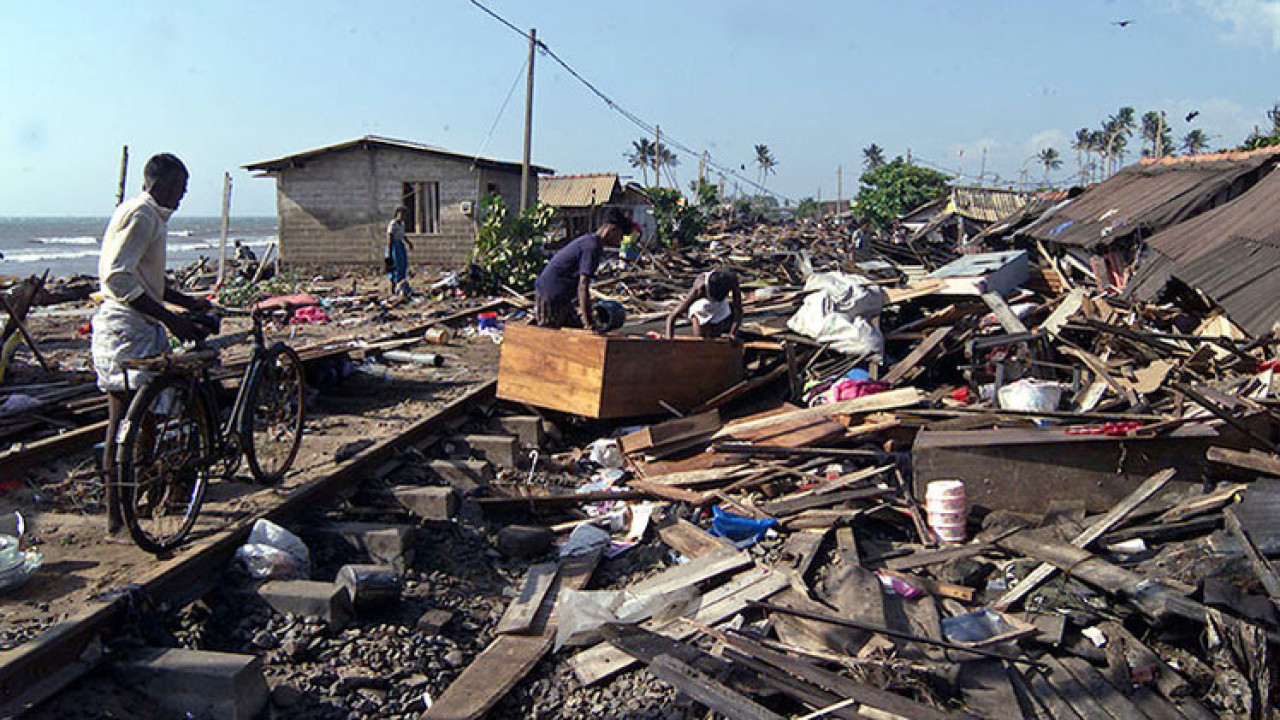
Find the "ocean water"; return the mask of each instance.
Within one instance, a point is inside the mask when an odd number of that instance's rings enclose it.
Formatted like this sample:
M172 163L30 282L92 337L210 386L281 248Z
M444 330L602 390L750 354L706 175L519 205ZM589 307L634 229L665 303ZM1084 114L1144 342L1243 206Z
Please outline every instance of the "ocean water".
M0 218L0 276L24 276L43 273L48 268L51 277L79 275L96 276L100 245L109 218ZM184 217L180 211L170 219L167 247L169 267L183 267L206 255L216 266L221 227L220 217ZM250 246L260 258L277 237L276 217L260 218L232 218L228 232L228 258L233 257L232 240L237 239Z

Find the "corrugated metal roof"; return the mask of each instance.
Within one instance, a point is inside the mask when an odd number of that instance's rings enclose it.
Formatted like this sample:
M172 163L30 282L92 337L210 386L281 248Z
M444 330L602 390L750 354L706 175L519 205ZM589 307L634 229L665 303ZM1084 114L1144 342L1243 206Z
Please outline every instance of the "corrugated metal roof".
M610 173L556 176L539 179L538 198L540 203L559 208L579 208L603 205L610 202L616 189L620 188L618 175Z
M1147 249L1128 292L1135 297L1146 299L1154 297L1172 276L1203 292L1224 308L1237 324L1254 334L1266 333L1280 318L1280 220L1280 172L1272 170L1254 186L1234 200L1157 234L1147 240Z
M958 187L953 190L952 203L948 205L948 209L969 219L991 223L1001 220L1018 211L1030 201L1031 194L1002 189L975 187Z
M356 148L366 148L378 146L404 149L437 155L474 163L478 166L506 170L520 170L522 163L505 161L463 154L420 143L370 135L348 141L288 155L278 158L245 165L245 169L252 171L277 172L292 166L298 165L320 155ZM552 169L534 165L532 171L539 174L552 173Z
M1023 233L1041 241L1091 248L1105 245L1138 233L1156 233L1212 207L1214 203L1223 201L1235 182L1273 160L1277 154L1269 153L1233 153L1210 156L1193 156L1131 165L1092 188L1060 210L1028 227Z

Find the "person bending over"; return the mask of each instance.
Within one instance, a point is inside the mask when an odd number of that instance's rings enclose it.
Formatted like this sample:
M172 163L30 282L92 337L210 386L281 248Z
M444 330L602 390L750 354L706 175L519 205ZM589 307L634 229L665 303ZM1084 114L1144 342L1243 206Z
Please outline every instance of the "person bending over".
M92 319L92 359L100 389L107 393L109 414L104 458L108 533L119 533L123 526L119 505L117 469L115 465L117 433L130 399L126 388L123 360L144 358L160 354L169 348L166 328L182 341L198 341L208 333L188 314L210 309L208 300L191 297L165 285L167 222L186 192L189 172L176 156L165 153L150 158L145 167L143 193L118 205L104 233L98 270L102 302ZM128 389L136 391L146 374L130 371ZM169 302L186 312L176 312L165 304Z
M591 312L590 285L601 261L604 247L617 247L624 236L635 229L635 225L626 212L618 208L609 208L602 223L596 231L581 235L556 252L538 276L536 282L535 325L551 328L572 327L589 327L598 332L604 331Z
M731 271L721 269L698 275L688 293L666 319L666 338L675 337L675 325L678 318L687 312L695 336L707 339L727 335L737 340L742 320L742 299L737 275Z

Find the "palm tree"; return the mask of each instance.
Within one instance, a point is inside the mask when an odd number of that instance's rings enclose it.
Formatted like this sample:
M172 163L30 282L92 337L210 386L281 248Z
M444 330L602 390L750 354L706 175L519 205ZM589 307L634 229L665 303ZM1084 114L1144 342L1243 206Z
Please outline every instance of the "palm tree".
M655 145L654 142L646 138L633 141L632 152L624 153L624 157L629 161L631 167L639 167L642 171L643 184L648 187L647 172L648 168L653 165Z
M1199 154L1205 151L1209 146L1209 137L1201 130L1197 128L1191 130L1184 136L1181 146L1186 153L1192 155Z
M863 149L864 163L864 169L868 172L872 171L885 164L885 159L883 149L875 143L872 144Z
M1048 176L1051 170L1056 170L1061 168L1063 164L1058 151L1051 147L1047 147L1038 153L1036 157L1039 163L1043 166L1045 171L1044 178L1044 185L1048 186Z
M1109 167L1109 172L1114 172L1117 158L1122 165L1127 146L1127 142L1136 127L1135 112L1132 107L1125 106L1120 108L1116 114L1109 117L1103 125L1103 130L1106 140L1104 151Z
M1094 149L1093 140L1093 135L1089 128L1079 128L1076 133L1073 141L1070 147L1077 152L1078 172L1081 184L1086 184L1086 161Z
M759 169L760 185L762 192L764 188L767 175L775 173L774 169L777 164L776 160L772 155L767 145L761 144L757 144L755 147L756 156L755 161Z
M1143 140L1150 143L1150 147L1143 150L1144 155L1153 157L1167 155L1172 151L1173 147L1171 132L1165 120L1163 111L1147 111L1142 117L1141 135Z
M655 185L661 185L660 173L662 167L673 168L679 164L678 158L665 144L657 143L653 143L654 151L651 157L656 156L656 160L655 175ZM675 179L669 169L667 174L672 176L673 181Z

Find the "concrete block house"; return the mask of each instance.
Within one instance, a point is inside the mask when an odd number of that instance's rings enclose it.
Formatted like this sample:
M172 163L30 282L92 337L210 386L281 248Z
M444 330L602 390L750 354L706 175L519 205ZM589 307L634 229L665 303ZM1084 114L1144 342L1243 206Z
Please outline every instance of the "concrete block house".
M384 252L386 226L400 204L410 209L406 232L415 249L410 254L410 265L446 268L464 264L474 244L481 198L490 195L500 195L514 212L520 205L521 163L475 157L417 143L374 136L365 137L244 166L248 170L276 179L280 260L289 266L381 265ZM530 190L531 198L537 198L536 175L553 171L535 165Z

